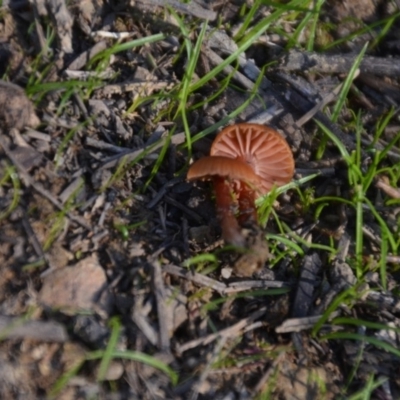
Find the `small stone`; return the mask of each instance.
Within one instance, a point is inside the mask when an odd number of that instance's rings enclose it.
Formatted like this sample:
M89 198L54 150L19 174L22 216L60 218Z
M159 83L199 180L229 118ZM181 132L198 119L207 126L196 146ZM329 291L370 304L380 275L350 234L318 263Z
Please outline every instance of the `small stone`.
M204 226L194 227L190 228L189 232L190 238L194 241L199 244L208 243L212 243L215 238L211 232L211 228L207 225L202 225Z
M107 312L111 306L111 297L109 293L103 294L107 282L105 273L95 256L91 256L80 261L75 266L58 269L45 276L43 280L43 285L39 295L39 300L44 306L61 310L66 313L74 313L78 311L95 311L99 309Z
M109 366L103 378L107 381L114 381L120 379L124 372L124 368L122 364L120 362L116 361L112 361Z
M41 153L40 153L31 147L27 147L17 146L11 150L13 155L24 168L29 172L33 167L37 166L41 163L43 158Z
M221 277L224 279L229 279L232 275L233 270L232 269L231 267L225 267L221 269Z
M34 111L33 105L27 97L24 90L20 86L0 80L0 121L3 122L5 127L9 129L15 128L20 130L26 126L36 127L40 122Z

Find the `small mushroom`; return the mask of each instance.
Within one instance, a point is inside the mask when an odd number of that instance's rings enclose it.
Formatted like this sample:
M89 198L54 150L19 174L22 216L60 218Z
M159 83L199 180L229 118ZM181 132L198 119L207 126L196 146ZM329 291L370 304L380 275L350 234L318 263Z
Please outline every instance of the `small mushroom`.
M234 212L234 204L231 191L231 185L255 187L260 184L259 178L250 166L242 161L232 158L217 156L208 156L200 159L191 165L187 175L187 180L204 179L212 179L213 181L216 198L217 208L217 214L221 222L222 236L226 242L238 246L244 246L245 244L238 222L235 217Z
M241 232L240 226L257 225L257 216L255 204L256 196L267 194L274 186L279 187L291 181L294 171L294 162L292 153L286 141L273 129L262 125L245 123L240 123L225 128L218 134L211 147L210 156L202 158L191 165L187 175L188 180L201 179L213 179L217 208L217 214L221 222L222 236L227 243L239 246L245 246L245 239ZM234 215L235 203L235 198L239 208L238 220Z

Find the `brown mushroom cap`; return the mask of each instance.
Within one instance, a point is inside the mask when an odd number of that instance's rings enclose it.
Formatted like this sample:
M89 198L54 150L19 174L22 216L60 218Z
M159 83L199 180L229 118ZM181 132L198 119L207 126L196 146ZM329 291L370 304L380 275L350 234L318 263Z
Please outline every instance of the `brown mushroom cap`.
M248 164L259 178L259 189L262 194L268 193L274 185L281 186L291 181L294 173L294 161L292 153L289 146L285 140L278 132L271 128L262 125L246 123L240 123L225 128L218 134L211 147L210 158L230 158Z
M234 180L244 182L256 188L260 185L260 179L253 170L250 165L238 159L220 156L208 156L200 159L193 163L188 170L187 177L188 180L203 179L207 179L216 176L225 177Z

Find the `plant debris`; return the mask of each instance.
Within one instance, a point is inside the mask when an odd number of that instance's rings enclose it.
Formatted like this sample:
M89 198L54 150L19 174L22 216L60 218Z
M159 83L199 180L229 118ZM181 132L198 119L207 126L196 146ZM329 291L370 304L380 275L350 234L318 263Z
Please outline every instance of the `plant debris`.
M400 5L398 1L288 1L284 4L258 1L226 2L161 0L108 2L90 0L80 1L3 1L0 11L0 341L0 398L117 399L207 399L400 398L399 196L400 191L399 58ZM224 244L210 184L185 180L190 165L210 153L212 143L222 128L239 123L270 125L287 142L295 163L294 180L256 199L252 212L253 225L241 227L251 252ZM236 219L238 203L229 210Z

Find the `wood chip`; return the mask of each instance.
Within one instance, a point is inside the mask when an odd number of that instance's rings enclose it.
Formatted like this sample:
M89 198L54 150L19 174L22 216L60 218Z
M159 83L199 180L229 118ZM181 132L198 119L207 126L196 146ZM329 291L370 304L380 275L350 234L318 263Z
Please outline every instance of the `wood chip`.
M293 317L299 318L307 316L308 311L311 305L313 298L314 288L318 281L317 276L322 266L321 259L317 253L313 253L312 255L305 255L300 274L300 277L293 305L292 314Z

